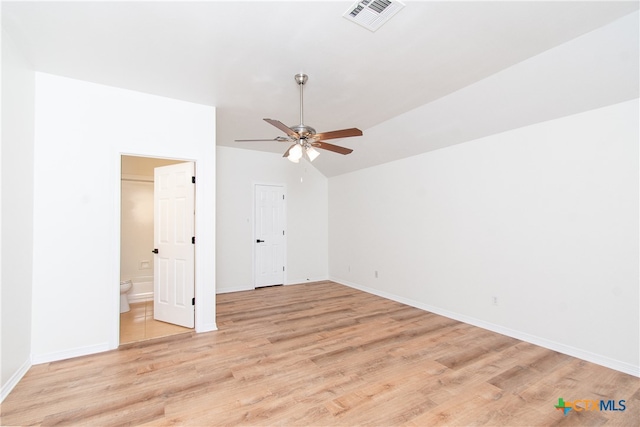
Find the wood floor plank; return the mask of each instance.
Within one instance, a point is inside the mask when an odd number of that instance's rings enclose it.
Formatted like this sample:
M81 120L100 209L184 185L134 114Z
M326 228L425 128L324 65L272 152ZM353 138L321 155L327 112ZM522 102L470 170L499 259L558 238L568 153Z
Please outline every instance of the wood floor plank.
M519 426L544 425L637 425L640 417L640 379L527 343L327 281L217 295L218 331L200 334L189 333L153 340L128 344L115 351L34 366L3 402L0 414L1 425L148 425L353 426L496 425ZM568 401L580 399L627 400L626 411L575 411L566 415L554 407L560 396Z

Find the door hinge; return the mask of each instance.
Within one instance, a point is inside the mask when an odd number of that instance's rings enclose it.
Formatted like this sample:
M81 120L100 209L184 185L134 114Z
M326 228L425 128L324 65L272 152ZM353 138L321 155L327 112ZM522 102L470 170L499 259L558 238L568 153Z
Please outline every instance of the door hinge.
M195 305L195 297L193 297L192 300L192 305Z
M196 177L194 176L192 176L192 182L194 185L196 181Z
M283 193L282 197L284 201L285 198L285 195Z
M282 234L285 235L285 231L283 229Z
M285 267L283 265L283 271L285 271Z
M195 237L196 236L192 237L192 244L195 244Z

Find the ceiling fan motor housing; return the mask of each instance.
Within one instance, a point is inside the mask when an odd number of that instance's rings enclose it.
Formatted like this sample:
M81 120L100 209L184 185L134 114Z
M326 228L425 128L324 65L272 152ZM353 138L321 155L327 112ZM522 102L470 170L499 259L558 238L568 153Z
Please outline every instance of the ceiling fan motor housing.
M300 139L306 139L316 134L316 132L314 128L302 124L294 126L290 128L300 135Z

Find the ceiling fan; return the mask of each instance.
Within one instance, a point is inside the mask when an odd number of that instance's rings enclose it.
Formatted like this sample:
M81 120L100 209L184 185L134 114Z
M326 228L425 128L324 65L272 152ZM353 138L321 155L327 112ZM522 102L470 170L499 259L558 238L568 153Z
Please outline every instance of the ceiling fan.
M363 135L362 131L356 128L352 128L320 133L316 133L315 129L304 124L303 115L303 87L308 79L308 75L300 73L294 76L295 80L298 84L300 88L300 124L292 127L288 127L281 122L273 119L266 118L262 119L284 132L287 136L279 136L273 139L234 140L238 142L267 141L277 141L293 143L282 156L297 164L304 155L312 162L320 153L315 148L323 149L345 155L351 153L352 149L331 144L323 141L327 139L343 138Z

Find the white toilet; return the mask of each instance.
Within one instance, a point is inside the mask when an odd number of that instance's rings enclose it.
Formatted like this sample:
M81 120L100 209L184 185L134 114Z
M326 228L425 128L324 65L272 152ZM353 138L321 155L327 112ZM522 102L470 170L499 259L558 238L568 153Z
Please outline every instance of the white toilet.
M132 286L132 280L120 281L120 292L121 296L120 301L120 313L122 313L130 311L130 308L127 297L127 292L131 290Z

